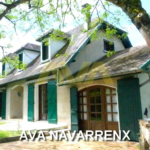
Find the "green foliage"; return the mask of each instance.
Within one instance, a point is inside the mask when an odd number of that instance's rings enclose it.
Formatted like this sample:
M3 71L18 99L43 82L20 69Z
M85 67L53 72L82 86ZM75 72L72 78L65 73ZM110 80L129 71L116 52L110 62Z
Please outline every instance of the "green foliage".
M107 57L110 57L116 53L115 51L111 51L111 50L107 52Z
M52 40L55 41L60 40L64 40L66 38L65 33L59 30L54 30L53 33L52 33L49 35Z
M108 25L106 29L106 34L107 38L111 38L112 36L117 34L117 30L114 28L110 28Z
M0 130L0 139L9 137L20 136L20 134L23 132L21 131L4 131Z
M2 61L3 64L7 64L8 65L8 69L10 70L17 69L21 70L25 70L27 65L26 63L21 63L23 62L19 61L19 57L17 56L12 56L14 57L5 56L7 57L3 57L1 61ZM0 78L4 78L10 73L8 71L4 71L1 75L0 73Z
M90 15L90 10L92 9L92 5L88 4L86 8L85 6L81 11L81 13L85 15L85 20L87 23L89 16L90 18L91 13Z
M7 124L4 122L0 122L0 125Z
M94 30L91 35L91 41L93 41L97 39L97 30Z

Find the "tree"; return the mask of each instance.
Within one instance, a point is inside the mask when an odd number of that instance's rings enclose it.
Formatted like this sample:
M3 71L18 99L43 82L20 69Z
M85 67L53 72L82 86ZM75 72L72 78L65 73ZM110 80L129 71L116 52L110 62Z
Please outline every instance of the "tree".
M83 20L83 19L87 21L88 15L94 15L98 17L100 23L108 18L113 18L112 24L116 25L120 25L120 20L122 13L118 11L113 12L109 7L115 6L122 9L125 14L129 17L132 23L136 26L139 31L143 36L149 47L150 47L150 18L148 14L142 6L141 0L129 0L131 1L125 0L91 0L94 3L83 9L81 6L82 4L77 0L20 0L3 0L0 2L0 40L6 39L6 32L8 29L1 24L1 22L10 22L13 26L15 35L18 29L26 33L32 30L38 29L40 35L54 25L55 26L59 24L57 27L60 31L63 27L67 26L66 19L70 16L72 17L74 22L79 25ZM114 29L110 29L108 24L109 33L116 34ZM0 45L3 49L9 47L9 45L5 46L4 45ZM26 29L23 25L27 23L29 24ZM82 13L82 17L80 17ZM113 30L113 32L109 31Z

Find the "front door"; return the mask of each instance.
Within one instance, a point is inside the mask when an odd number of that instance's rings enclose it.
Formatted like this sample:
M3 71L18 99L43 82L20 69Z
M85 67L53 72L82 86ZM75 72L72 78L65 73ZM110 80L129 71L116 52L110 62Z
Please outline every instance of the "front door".
M2 93L0 91L0 116L1 118L2 108Z
M118 131L118 117L119 119L118 112L118 107L116 97L116 91L115 89L101 86L93 86L95 87L90 87L82 90L78 92L78 106L79 114L78 112L79 118L79 129L83 131L88 130L103 130L101 131L108 130L114 130Z
M39 86L39 120L47 120L48 107L47 102L47 84L43 84Z

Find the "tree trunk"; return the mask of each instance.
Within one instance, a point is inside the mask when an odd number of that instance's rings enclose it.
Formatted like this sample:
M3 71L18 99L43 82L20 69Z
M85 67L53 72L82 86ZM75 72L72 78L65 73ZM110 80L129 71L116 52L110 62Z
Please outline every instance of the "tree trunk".
M144 8L142 8L142 5L141 0L129 0L131 1L127 0L105 0L108 1L119 7L128 15L132 22L137 28L144 38L147 43L147 44L150 48L150 18L148 14Z

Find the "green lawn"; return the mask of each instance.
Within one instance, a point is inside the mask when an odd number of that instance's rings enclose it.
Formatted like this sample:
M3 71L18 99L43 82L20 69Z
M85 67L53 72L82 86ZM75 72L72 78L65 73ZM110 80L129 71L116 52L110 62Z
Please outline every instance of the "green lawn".
M8 137L19 136L21 135L21 131L4 131L0 130L0 139Z
M4 122L0 122L0 125L7 124Z

